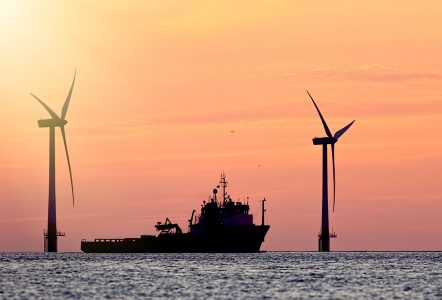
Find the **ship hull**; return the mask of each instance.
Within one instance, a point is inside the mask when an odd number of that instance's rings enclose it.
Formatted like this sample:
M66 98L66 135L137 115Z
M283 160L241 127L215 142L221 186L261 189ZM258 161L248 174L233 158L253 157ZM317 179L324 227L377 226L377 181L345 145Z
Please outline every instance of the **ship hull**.
M164 234L157 236L142 236L138 238L112 239L95 239L95 241L81 241L81 251L88 253L225 253L258 252L270 226L266 225L257 226L253 226L239 227L231 229L215 230L197 234L192 232L180 234Z

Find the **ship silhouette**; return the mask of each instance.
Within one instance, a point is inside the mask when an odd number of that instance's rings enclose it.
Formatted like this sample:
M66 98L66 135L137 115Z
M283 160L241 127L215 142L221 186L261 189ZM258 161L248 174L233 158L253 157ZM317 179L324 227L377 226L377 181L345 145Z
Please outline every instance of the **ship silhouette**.
M253 220L253 215L249 213L249 203L234 202L226 192L227 183L225 174L222 172L220 183L217 187L208 201L203 201L199 215L195 215L196 210L193 210L189 222L189 230L185 234L177 223L172 223L167 217L165 222L159 222L155 225L158 235L142 235L138 238L120 238L110 239L98 238L93 241L81 240L81 251L89 253L160 253L164 252L175 253L219 253L228 252L232 253L241 252L259 252L262 243L270 227L264 224L265 200L262 200L262 218L261 225L254 225ZM222 188L222 196L218 199L218 188Z

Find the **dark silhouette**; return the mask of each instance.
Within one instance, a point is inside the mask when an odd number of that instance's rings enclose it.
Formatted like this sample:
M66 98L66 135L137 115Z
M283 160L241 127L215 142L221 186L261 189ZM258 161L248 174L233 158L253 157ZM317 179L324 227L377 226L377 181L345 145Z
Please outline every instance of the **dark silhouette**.
M52 119L39 120L38 124L40 128L49 127L50 139L49 164L49 190L48 221L47 231L44 232L44 252L57 252L57 236L65 236L65 234L57 231L56 220L56 202L55 179L55 128L60 127L65 148L69 170L73 203L74 206L74 194L72 174L64 127L67 123L65 118L69 105L75 80L76 73L75 71L73 80L68 94L62 109L61 118L41 100L33 94L31 94L35 99L39 101L52 117Z
M336 238L336 234L329 231L328 195L327 158L327 145L330 144L332 152L333 178L333 212L335 207L335 190L336 186L335 175L335 144L342 135L351 127L354 122L354 120L349 124L336 132L334 136L331 133L318 107L309 92L307 90L307 93L312 101L318 113L326 133L327 137L313 138L313 145L323 145L323 170L322 183L323 187L322 192L322 217L321 230L318 236L318 245L319 251L330 251L330 237Z
M262 204L261 211L262 209L262 220L261 225L264 226L265 222L265 211L266 211L265 207L265 203L266 199L264 198L265 199L261 200Z
M155 227L159 232L158 236L148 235L143 235L139 238L109 239L96 239L92 241L81 241L81 250L85 252L106 253L115 252L203 252L258 252L266 234L270 227L264 224L264 199L262 203L262 225L253 225L253 217L249 212L249 207L248 203L234 202L226 192L227 183L224 172L221 176L220 186L214 189L209 201L203 201L200 214L196 216L194 210L189 221L189 229L188 233L183 233L178 225L173 223L167 218L165 223L158 222ZM218 199L218 188L221 188L222 198Z

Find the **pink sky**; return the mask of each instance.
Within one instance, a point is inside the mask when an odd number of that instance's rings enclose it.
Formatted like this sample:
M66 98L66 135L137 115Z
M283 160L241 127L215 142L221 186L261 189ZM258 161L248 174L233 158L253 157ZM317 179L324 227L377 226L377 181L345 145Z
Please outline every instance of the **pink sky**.
M88 0L72 3L41 1L0 1L0 139L0 251L41 251L47 216L48 164L48 130L38 129L37 120L48 117L42 106L30 96L31 92L45 100L56 112L60 112L76 67L77 79L67 117L69 123L66 127L76 194L76 207L72 207L67 166L60 134L57 132L57 198L58 228L68 234L58 242L61 251L79 251L81 238L131 237L155 233L153 225L167 216L185 229L192 210L199 208L219 179L220 171L225 170L233 200L249 197L256 223L260 222L260 199L267 197L267 221L271 226L262 250L316 250L320 218L321 188L321 147L313 145L311 139L325 133L305 90L310 90L333 132L356 119L355 125L337 143L337 205L330 221L339 238L331 241L333 250L441 250L442 176L442 36L441 25L442 3L438 1L338 1L183 1L135 1L130 5L120 1L92 4Z

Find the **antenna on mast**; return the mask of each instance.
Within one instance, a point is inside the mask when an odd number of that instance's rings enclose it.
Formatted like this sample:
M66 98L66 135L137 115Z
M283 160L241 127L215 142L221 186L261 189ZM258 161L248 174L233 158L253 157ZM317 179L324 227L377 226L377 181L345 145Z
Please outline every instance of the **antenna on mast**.
M223 169L221 174L220 185L222 189L222 195L223 193L222 200L223 204L225 204L227 197L226 188L228 184L228 182L226 180L226 176Z

